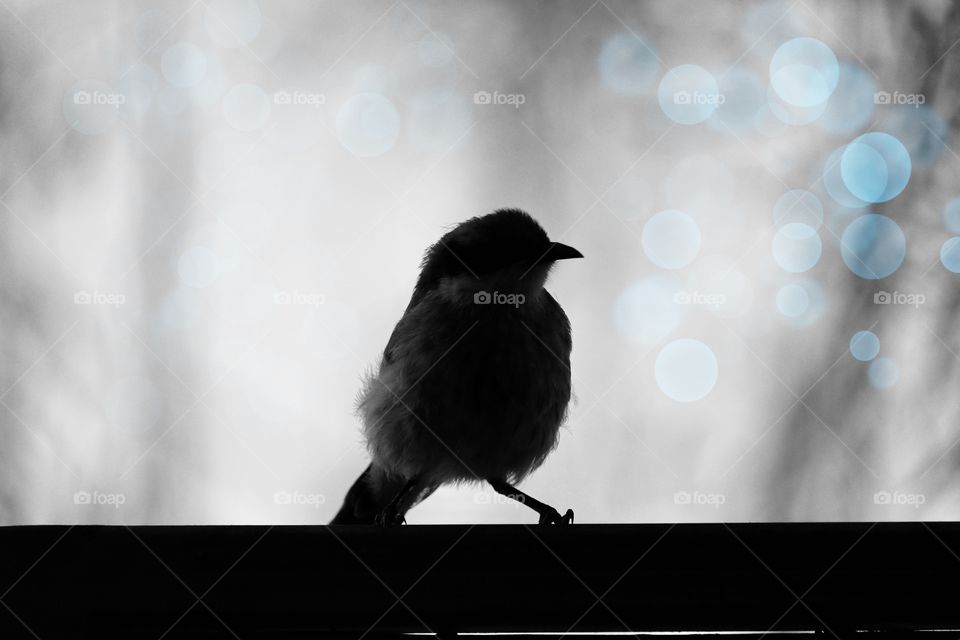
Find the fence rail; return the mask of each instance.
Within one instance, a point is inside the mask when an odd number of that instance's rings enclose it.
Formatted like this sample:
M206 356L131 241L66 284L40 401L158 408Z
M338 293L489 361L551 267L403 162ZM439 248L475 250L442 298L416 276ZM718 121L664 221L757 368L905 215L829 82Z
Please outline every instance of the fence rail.
M960 522L903 523L683 524L537 526L404 526L399 528L302 526L30 526L0 528L0 637L78 637L128 637L133 631L168 637L261 637L384 638L407 632L435 632L444 636L467 632L656 632L677 631L814 632L845 638L867 629L908 636L919 630L960 630Z

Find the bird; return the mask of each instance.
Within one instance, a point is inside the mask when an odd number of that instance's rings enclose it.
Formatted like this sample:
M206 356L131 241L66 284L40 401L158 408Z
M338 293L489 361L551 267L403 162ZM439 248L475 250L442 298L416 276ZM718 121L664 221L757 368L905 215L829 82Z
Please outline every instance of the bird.
M356 406L371 462L349 489L331 524L371 524L387 527L406 523L406 513L444 484L487 483L498 493L525 505L539 514L539 524L571 524L575 515L570 508L563 514L515 487L539 466L556 446L571 396L571 325L563 309L543 286L557 261L584 257L573 247L551 240L536 219L520 209L508 208L466 220L445 233L425 253L410 302L390 336L378 366L365 376Z

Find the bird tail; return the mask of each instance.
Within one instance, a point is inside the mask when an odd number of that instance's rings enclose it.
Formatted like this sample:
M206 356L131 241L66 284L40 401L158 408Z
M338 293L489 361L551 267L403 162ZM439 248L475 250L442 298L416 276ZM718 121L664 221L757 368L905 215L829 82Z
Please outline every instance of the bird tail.
M329 524L334 525L359 524L374 524L376 516L388 505L391 500L404 486L406 481L401 477L389 475L382 469L371 463L348 490L343 504Z

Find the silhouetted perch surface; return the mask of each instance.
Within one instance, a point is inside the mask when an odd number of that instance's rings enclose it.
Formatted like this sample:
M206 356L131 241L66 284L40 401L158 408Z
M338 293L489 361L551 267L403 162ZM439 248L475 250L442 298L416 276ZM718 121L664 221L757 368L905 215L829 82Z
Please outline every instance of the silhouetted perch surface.
M281 631L295 632L282 637L358 637L372 627L375 638L413 631L465 632L470 631L758 631L819 630L848 638L857 630L960 629L960 523L934 523L688 524L533 526L404 526L387 529L370 526L201 526L193 527L45 526L0 528L0 593L6 591L0 611L0 638L29 636L20 620L44 640L63 637L124 637L130 631L198 637L270 637Z

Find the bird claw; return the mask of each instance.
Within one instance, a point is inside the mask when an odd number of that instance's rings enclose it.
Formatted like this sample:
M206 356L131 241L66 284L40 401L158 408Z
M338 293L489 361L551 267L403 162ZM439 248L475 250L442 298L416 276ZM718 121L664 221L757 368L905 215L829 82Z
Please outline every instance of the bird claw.
M392 509L386 508L375 516L375 525L386 528L406 524L405 516Z
M538 523L542 525L559 524L564 525L573 523L574 517L574 512L569 508L562 517L559 512L552 508L551 510L542 514Z

